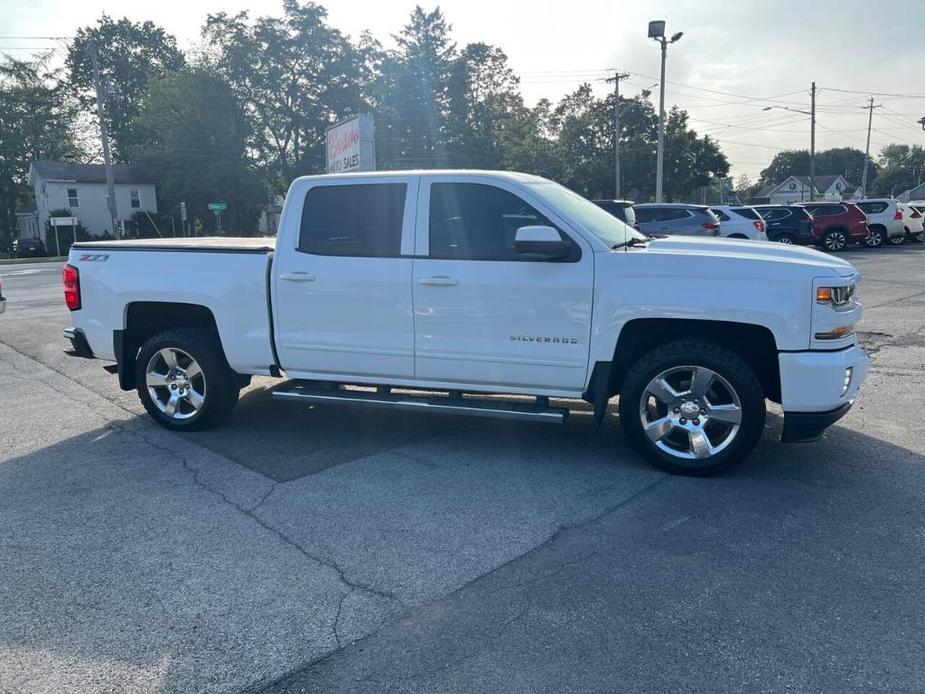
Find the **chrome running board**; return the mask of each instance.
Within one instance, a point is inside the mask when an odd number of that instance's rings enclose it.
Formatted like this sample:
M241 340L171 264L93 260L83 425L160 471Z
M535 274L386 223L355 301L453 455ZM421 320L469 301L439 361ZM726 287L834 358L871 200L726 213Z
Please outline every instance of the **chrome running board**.
M546 398L537 398L537 402L519 402L507 400L470 397L454 394L447 396L436 395L431 391L423 392L419 395L403 388L401 393L390 392L386 386L364 390L334 386L324 388L315 383L301 384L297 382L274 390L271 398L278 400L330 404L350 405L410 411L489 417L514 420L537 421L560 424L568 417L568 409L548 406Z

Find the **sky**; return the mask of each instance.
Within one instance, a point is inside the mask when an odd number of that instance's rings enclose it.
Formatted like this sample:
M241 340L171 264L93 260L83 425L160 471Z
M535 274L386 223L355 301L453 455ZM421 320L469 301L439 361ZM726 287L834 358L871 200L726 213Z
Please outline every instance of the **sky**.
M922 0L670 0L638 2L622 0L506 0L418 0L426 10L439 4L452 27L457 45L480 41L500 46L521 78L521 91L529 104L544 97L556 100L586 80L600 93L613 88L602 80L616 68L631 75L621 83L621 92L628 97L650 88L658 98L659 46L645 36L649 19L665 19L669 35L683 30L684 38L669 47L666 83L666 108L676 104L690 112L690 127L719 141L732 166L732 176L748 175L754 180L779 149L809 148L809 117L793 110L809 110L811 81L817 81L817 150L849 145L864 150L867 125L866 99L874 95L871 155L890 142L925 145L925 132L916 121L925 115L925 30L922 23ZM281 13L282 3L233 0L160 0L150 3L97 0L0 0L0 51L24 58L33 46L61 45L53 41L7 38L33 36L68 36L106 14L156 22L176 36L182 48L194 47L207 14L248 10L253 15ZM415 0L323 0L331 24L354 38L367 29L388 47L413 10Z

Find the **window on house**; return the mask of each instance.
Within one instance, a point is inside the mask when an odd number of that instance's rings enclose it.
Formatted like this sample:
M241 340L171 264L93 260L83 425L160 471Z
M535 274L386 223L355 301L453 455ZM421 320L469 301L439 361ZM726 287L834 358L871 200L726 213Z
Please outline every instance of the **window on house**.
M72 208L79 207L79 202L78 189L74 188L67 188L68 206Z
M130 202L131 208L140 209L140 191L137 189L130 189Z

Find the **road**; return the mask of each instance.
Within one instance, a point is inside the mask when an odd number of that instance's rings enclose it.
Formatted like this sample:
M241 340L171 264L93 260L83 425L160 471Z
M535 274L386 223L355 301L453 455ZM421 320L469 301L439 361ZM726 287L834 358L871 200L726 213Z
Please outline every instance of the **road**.
M724 477L704 480L670 477L647 466L630 449L612 412L600 433L588 433L588 412L580 412L563 427L312 407L270 401L268 379L255 379L226 427L180 436L151 424L133 393L123 393L100 363L64 357L61 330L70 323L60 295L59 264L1 266L8 306L0 326L0 692L516 692L925 691L925 374L925 248L909 247L847 252L864 275L862 340L874 359L859 405L817 444L780 445L780 411L772 409L766 434L751 459Z

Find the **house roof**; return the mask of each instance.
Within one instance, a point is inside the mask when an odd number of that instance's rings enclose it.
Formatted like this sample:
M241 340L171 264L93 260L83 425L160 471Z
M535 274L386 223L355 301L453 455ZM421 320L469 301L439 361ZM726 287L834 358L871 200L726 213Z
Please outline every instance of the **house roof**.
M844 179L844 176L838 174L834 175L816 175L814 180L816 194L821 193L827 190L839 179L845 181L845 191L842 192L853 190L855 187ZM806 188L810 187L810 176L792 175L787 177L779 183L772 185L763 186L756 195L758 197L767 197L774 191L778 189L788 181L794 179L800 183Z
M105 166L96 164L85 164L69 162L36 161L31 163L31 170L46 180L55 180L74 181L82 183L106 183ZM112 166L115 183L132 184L153 183L152 179L137 167L117 164Z

